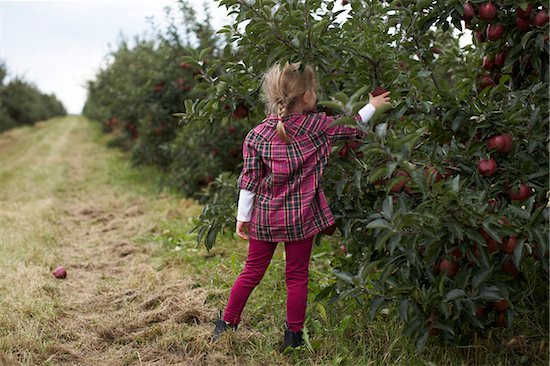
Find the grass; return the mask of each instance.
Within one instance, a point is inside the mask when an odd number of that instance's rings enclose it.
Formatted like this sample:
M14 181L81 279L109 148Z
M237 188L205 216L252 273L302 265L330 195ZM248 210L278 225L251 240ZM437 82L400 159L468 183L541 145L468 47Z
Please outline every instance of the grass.
M280 244L275 253L274 258L262 282L253 292L243 314L242 325L236 333L230 332L227 338L231 343L231 350L236 356L262 364L335 365L457 365L475 364L492 365L546 364L547 355L538 353L525 355L499 344L486 344L480 341L475 346L447 348L439 345L432 339L423 353L419 354L411 340L400 335L401 327L396 310L392 308L372 319L367 318L365 310L355 303L337 303L329 304L325 301L315 301L315 294L334 280L330 270L330 259L337 255L338 238L324 238L320 246L314 248L310 274L310 289L306 325L309 333L311 347L286 355L278 352L282 341L282 329L285 318L285 297L283 248ZM185 273L192 272L198 284L218 290L207 299L213 308L224 309L231 286L243 267L247 249L246 243L232 235L226 233L209 253L196 245L194 236L188 234L188 228L168 220L161 224L162 232L151 239L164 246L155 253L164 265L181 267ZM252 342L248 337L249 331L256 334ZM543 343L541 351L547 350L547 343Z
M314 248L310 274L310 292L306 323L310 346L288 353L281 353L286 298L283 247L279 245L264 279L251 295L238 331L228 332L215 344L209 340L217 310L224 308L233 282L243 267L248 244L226 232L210 252L196 245L195 234L188 234L202 208L194 202L165 191L158 192L158 172L152 168L132 169L125 154L107 147L107 138L101 135L97 126L80 117L71 116L11 131L0 136L0 364L49 365L79 364L84 365L110 364L299 365L495 365L548 364L548 340L530 347L527 351L506 344L513 336L509 330L498 331L499 342L478 341L468 348L445 348L431 338L424 353L418 354L412 341L400 335L401 326L394 308L370 320L359 303L315 301L315 294L332 282L331 262L338 254L338 237L324 238L319 246ZM55 280L49 272L63 262L70 272L66 281ZM517 319L520 325L530 326L527 320Z

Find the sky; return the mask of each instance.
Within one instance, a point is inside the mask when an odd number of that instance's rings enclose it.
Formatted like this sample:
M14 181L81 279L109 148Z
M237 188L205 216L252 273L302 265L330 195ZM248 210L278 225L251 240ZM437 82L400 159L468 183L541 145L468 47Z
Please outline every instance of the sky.
M122 33L128 40L152 30L148 17L153 17L153 20L162 30L167 23L163 8L177 3L173 0L157 0L73 1L10 1L0 0L0 59L6 63L9 78L20 77L34 84L44 93L54 93L63 103L70 114L80 114L86 98L85 80L93 80L96 73L105 61L105 57L111 50L115 49ZM217 29L229 23L224 6L218 9L216 1L208 0L212 26ZM187 0L193 5L199 19L204 19L203 0Z

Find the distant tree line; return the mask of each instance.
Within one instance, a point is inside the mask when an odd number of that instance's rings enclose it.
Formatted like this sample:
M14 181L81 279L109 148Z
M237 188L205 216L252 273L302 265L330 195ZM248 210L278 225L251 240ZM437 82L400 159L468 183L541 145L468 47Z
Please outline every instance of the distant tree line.
M7 69L6 64L0 60L0 132L19 126L26 125L32 125L39 121L48 119L57 116L62 116L67 114L66 110L62 103L58 100L54 94L47 94L43 93L34 85L26 81L19 77L14 78L6 84Z

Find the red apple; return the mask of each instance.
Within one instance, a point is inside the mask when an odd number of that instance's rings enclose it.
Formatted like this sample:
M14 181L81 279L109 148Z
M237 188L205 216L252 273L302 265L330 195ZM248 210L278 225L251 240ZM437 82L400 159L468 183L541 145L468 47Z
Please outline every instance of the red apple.
M485 42L485 38L484 33L479 30L476 30L474 33L475 38L479 44Z
M502 300L496 301L493 303L494 307L497 311L504 311L508 308L509 304L507 300L503 299Z
M432 167L428 167L424 172L424 175L427 177L430 184L440 182L443 178L443 177L436 168Z
M496 17L497 11L496 7L490 2L487 3L483 4L479 7L480 18L485 21L490 21Z
M346 245L342 244L339 249L339 250L341 254L345 254L347 253L347 249Z
M500 243L499 243L495 240L491 238L490 238L486 240L488 250L490 254L492 254L499 251L500 249Z
M524 32L527 32L530 28L530 24L529 20L524 19L519 17L517 17L515 23L517 28Z
M438 328L433 327L433 323L437 320L437 316L434 314L433 314L427 319L426 324L429 330L429 334L433 336L439 335L441 332L442 331Z
M485 75L480 78L480 86L481 90L485 89L485 88L494 86L495 84L494 80L489 76L487 75Z
M502 67L504 64L506 57L506 53L502 51L501 51L497 53L494 58L494 65L497 67Z
M511 200L515 200L522 201L527 200L531 195L531 189L527 185L522 183L517 191L512 190L512 189L508 190L508 193L511 199Z
M507 259L503 264L503 271L515 277L519 274L519 270L515 267L512 261L513 260Z
M485 308L482 306L477 306L476 311L475 310L477 317L483 317L485 314Z
M465 3L463 6L463 20L467 22L471 20L475 16L475 12L474 8L471 3Z
M342 0L341 2L342 6L344 6L348 5L349 1L348 3L348 0Z
M484 229L480 228L478 230L480 234L485 240L486 241L490 239L491 238L488 233L486 233Z
M446 260L448 259L444 259L440 262L439 267L439 271L441 272L445 272L443 271L447 270L447 275L450 277L454 277L456 274L458 270L458 264L455 262L450 262Z
M505 253L512 254L517 245L517 237L513 236L506 237L502 244L502 248Z
M503 24L499 23L495 24L490 24L487 28L487 38L492 41L496 41L497 40L501 37L504 32L505 29Z
M474 246L473 253L475 257L479 259L481 255L478 248L477 244L474 244ZM472 260L470 261L469 259L470 263L474 263L476 262Z
M161 82L156 83L154 87L155 92L160 92L164 89L165 83L164 81L159 81Z
M483 59L482 63L482 67L487 70L491 70L494 66L494 63L493 58L492 58L489 56L485 56Z
M463 255L459 247L457 246L455 247L450 249L449 252L454 258L458 259L462 258Z
M372 93L373 96L375 97L380 95L388 91L388 90L383 87L379 86L378 85Z
M480 174L484 176L489 177L494 175L497 169L497 164L495 160L491 158L489 159L481 159L478 164L478 170Z
M349 148L347 144L345 144L339 152L338 155L343 158L345 158L349 156Z
M495 321L495 325L498 327L502 328L505 327L506 323L505 322L505 313L503 312L499 312Z
M533 19L533 24L536 26L541 27L546 25L546 24L549 20L549 16L546 10L545 11L544 9L537 12Z
M504 139L506 144L504 148L503 148L501 152L510 152L513 146L513 138L511 135L507 134L504 134L502 135Z
M67 275L66 269L62 266L58 266L52 273L57 279L65 279Z
M407 178L406 180L396 183L390 190L390 192L397 193L395 192L400 192L403 188L405 184L411 178ZM397 170L396 172L395 170L394 176L398 177L401 176L405 177L409 177L407 173L406 172L401 170Z
M497 135L490 138L489 139L486 146L488 150L492 150L494 149L498 151L498 152L505 153L511 151L511 150L513 146L513 140L512 136L508 134L503 134L505 135Z
M523 19L529 19L532 11L532 5L530 4L528 4L526 9L524 11L521 7L517 7L516 10L517 17L519 17Z
M349 150L353 151L356 155L356 156L360 158L364 156L364 153L360 151L356 151L362 144L362 142L357 140L353 140L351 141L347 141L345 145L347 146Z
M242 119L248 116L248 110L244 105L240 104L236 107L235 111L232 114L233 117L237 119Z
M180 68L185 69L191 69L192 67L193 66L189 64L184 62L181 62L179 65Z

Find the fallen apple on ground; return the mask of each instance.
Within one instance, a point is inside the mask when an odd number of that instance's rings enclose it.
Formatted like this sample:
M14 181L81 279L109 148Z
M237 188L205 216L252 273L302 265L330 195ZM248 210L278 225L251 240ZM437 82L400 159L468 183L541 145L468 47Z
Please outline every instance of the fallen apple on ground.
M66 269L62 266L58 266L52 273L56 279L65 279L67 275Z

